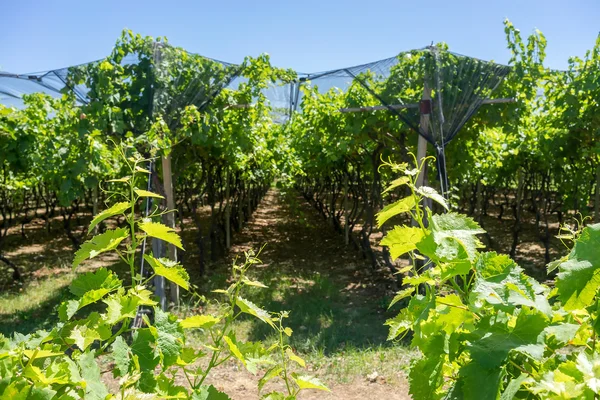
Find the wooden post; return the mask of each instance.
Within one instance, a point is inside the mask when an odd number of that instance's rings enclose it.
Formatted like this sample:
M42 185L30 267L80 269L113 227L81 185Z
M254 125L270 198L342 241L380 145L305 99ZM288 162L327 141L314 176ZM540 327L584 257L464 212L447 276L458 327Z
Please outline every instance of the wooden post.
M428 141L419 133L418 138L417 158L419 165L420 165L427 154L427 147ZM421 111L420 120L420 129L424 134L428 134L430 130L430 114ZM429 102L431 105L431 87L430 89L425 81L422 102ZM416 186L419 187L424 185L425 178L427 174L427 168L423 168L423 169L417 177Z
M344 235L345 245L349 245L349 221L348 198L348 175L349 174L345 173L344 180L344 220L345 218Z
M99 209L98 198L98 185L95 185L92 190L92 195L93 217L95 217L98 213ZM99 225L94 226L94 235L97 235L99 232Z
M225 217L225 222L226 244L226 248L230 250L231 244L231 225L230 221L231 217L230 190L230 183L229 181L230 177L229 168L226 168L226 177L225 179L226 189L225 198L226 196Z
M171 156L162 156L163 181L167 205L168 210L175 210L175 204L173 188L171 162ZM171 300L175 305L179 305L179 287L170 281L170 296ZM173 229L175 228L175 217L173 212L170 212L164 215L165 223L167 226ZM168 250L167 254L169 259L177 261L177 253L176 248L172 243L167 245Z

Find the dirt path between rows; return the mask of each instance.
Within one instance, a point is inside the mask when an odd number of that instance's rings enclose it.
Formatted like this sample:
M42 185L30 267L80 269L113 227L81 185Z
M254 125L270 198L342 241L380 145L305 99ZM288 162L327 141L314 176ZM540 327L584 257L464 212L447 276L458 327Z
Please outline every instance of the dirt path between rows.
M345 246L342 237L305 202L299 197L285 196L273 188L267 194L254 214L252 220L235 236L230 257L240 256L245 251L266 245L260 257L263 263L258 277L271 288L284 284L281 280L286 279L283 295L267 304L260 304L274 312L279 308L291 310L290 325L294 330L291 344L300 352L319 347L327 356L330 363L344 362L344 349L348 346L359 348L369 348L388 345L385 340L388 331L382 324L391 315L386 313L385 302L391 292L391 279L383 272L374 272L356 251ZM324 365L316 366L308 364L309 373L323 377L331 389L331 393L309 390L301 393L300 399L410 399L405 374L397 371L388 372L387 379L367 379L367 375L376 371L366 370L344 382L335 382L335 374L329 376ZM209 381L235 399L258 399L257 383L259 379L232 364L216 370ZM261 339L260 325L256 331L251 330L250 339ZM407 365L408 359L398 359L397 363ZM396 366L396 360L386 362Z

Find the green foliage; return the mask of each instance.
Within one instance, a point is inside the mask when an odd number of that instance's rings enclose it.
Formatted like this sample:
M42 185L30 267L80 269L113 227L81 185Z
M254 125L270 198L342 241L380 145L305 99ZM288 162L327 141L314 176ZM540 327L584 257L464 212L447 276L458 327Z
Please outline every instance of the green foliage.
M390 328L389 340L402 337L412 330L412 344L424 355L412 363L409 376L411 393L415 399L548 398L595 398L600 392L597 371L599 350L597 321L600 313L598 292L600 281L597 277L600 243L600 225L590 225L575 235L575 243L569 256L559 261L556 288L552 290L527 276L519 266L507 256L489 252L481 253L477 235L484 232L472 219L453 213L436 215L422 205L425 191L417 189L413 171L406 166L391 165L395 171L403 172L404 176L396 181L408 186L415 205L412 209L397 212L408 212L416 223L415 227L399 226L390 231L381 243L391 249L395 257L408 253L412 261L411 275L404 280L406 287L399 292L392 304L411 296L407 306L394 318L386 321ZM385 219L393 218L395 214L388 211ZM433 189L425 189L431 195Z
M266 287L248 276L249 267L259 262L254 254L248 252L245 264L233 266L233 279L229 289L222 291L226 301L217 303L218 313L214 315L191 315L182 319L158 307L153 295L145 286L156 276L163 277L187 290L191 289L187 272L178 264L167 259L157 259L150 255L143 255L154 273L148 278L136 274L137 250L146 236L160 239L181 246L178 233L150 220L162 214L155 209L146 220L138 216L136 209L139 197L156 197L160 195L136 189L137 175L148 173L138 165L148 161L136 156L124 157L125 163L131 174L128 178L115 180L126 187L108 191L111 197L127 199L112 206L92 220L92 228L108 217L121 216L128 227L109 230L90 239L75 255L74 268L103 252L113 251L131 267L131 285L124 285L114 272L102 268L78 276L71 284L70 291L74 298L62 303L59 310L61 321L49 332L41 331L25 336L16 333L13 338L0 337L0 398L78 399L139 398L143 397L197 399L229 399L227 395L204 383L212 369L231 359L236 359L251 373L256 374L264 367L266 372L259 384L261 390L268 379L283 379L288 393L270 393L272 397L295 399L301 389L327 389L316 378L289 373L290 361L304 368L304 361L293 352L285 340L293 332L282 324L287 312L273 315L241 297L247 287ZM244 313L262 320L278 333L279 343L267 348L261 343L245 343L235 339L234 320ZM119 383L119 393L110 393L102 377L99 360L109 360L112 364L112 375ZM197 348L190 347L189 334L197 329L205 330L211 339ZM133 323L141 306L152 308L152 320L144 314L142 327L133 327ZM176 376L185 376L187 384L181 387L176 381ZM84 307L93 305L93 312ZM201 301L201 296L191 293Z

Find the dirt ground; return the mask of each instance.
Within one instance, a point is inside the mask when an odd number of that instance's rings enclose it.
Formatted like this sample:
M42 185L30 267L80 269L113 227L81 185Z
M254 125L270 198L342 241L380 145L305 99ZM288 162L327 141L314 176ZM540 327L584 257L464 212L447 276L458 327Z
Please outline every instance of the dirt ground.
M307 267L314 274L320 274L328 278L334 288L340 288L340 302L345 302L347 307L341 311L347 314L347 318L334 320L333 324L342 324L341 329L350 331L346 338L356 346L366 345L367 341L376 344L384 343L387 330L380 323L386 319L385 308L378 304L387 294L391 294L392 278L382 271L373 272L366 262L354 251L348 249L343 243L343 239L334 233L332 229L308 204L297 198L296 208L289 205L278 191L271 190L265 197L254 214L252 219L234 239L230 258L242 255L244 251L259 248L266 244L261 254L262 268L271 269L284 269L282 276L296 276L298 280L304 282ZM345 383L335 383L325 377L332 393L310 390L302 392L300 399L409 399L407 382L403 373L395 374L391 384L384 379L375 379L373 383L365 376L374 372L370 370ZM255 377L233 365L228 365L216 371L209 380L236 400L258 398L257 384L259 377ZM326 331L332 327L312 327L307 315L300 318L308 327L309 333L324 335L320 344L332 353L340 350L344 342L335 331L328 339ZM294 296L311 295L311 283L307 285L297 284ZM263 276L263 282L269 286L276 284L277 277L276 270ZM285 305L291 306L292 314L302 314L302 310L295 309L293 297L280 300ZM361 321L365 306L372 309L373 321ZM293 326L295 332L301 331L301 327ZM356 319L352 318L353 311L357 313ZM310 373L320 375L318 370ZM308 369L315 368L309 364ZM269 276L271 281L265 281Z

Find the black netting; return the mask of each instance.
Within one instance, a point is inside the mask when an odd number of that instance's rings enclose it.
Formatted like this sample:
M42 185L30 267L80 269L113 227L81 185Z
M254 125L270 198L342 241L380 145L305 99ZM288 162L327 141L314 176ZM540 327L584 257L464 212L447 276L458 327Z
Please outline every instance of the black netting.
M404 52L394 57L362 65L315 73L297 73L298 79L291 82L273 82L240 104L220 104L220 106L251 107L259 95L268 102L274 122L283 124L287 122L302 102L303 92L300 87L307 84L322 94L333 89L346 92L359 85L371 95L368 101L363 97L349 98L348 108L341 112L388 112L397 117L399 122L419 133L436 148L442 193L446 193L448 186L445 165L444 147L453 139L464 125L492 94L509 71L509 67L453 53L436 46L426 48ZM161 117L170 129L177 128L183 108L193 105L202 112L224 90L237 89L248 83L243 64L237 65L210 59L161 42L141 42L127 54L113 53L106 59L72 67L30 74L13 74L0 72L0 105L23 107L22 96L37 91L56 97L69 92L79 104L86 104L103 96L119 96L95 81L93 70L100 67L100 63L107 62L126 68L137 79L123 82L120 91L125 87L128 101L121 100L119 106L133 109L132 115L143 115L144 120L124 121L125 128L147 129L152 120ZM134 81L140 87L126 87Z

